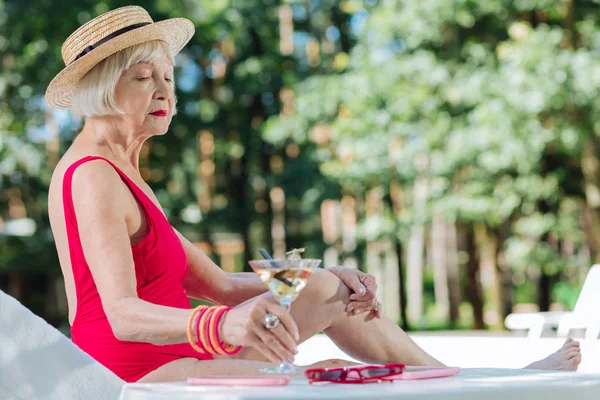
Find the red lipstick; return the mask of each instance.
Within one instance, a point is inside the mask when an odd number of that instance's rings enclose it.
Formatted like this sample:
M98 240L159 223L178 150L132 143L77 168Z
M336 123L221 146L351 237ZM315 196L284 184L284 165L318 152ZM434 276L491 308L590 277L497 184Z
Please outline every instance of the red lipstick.
M165 110L158 110L151 113L149 114L151 115L159 117L163 117L167 116L167 111Z

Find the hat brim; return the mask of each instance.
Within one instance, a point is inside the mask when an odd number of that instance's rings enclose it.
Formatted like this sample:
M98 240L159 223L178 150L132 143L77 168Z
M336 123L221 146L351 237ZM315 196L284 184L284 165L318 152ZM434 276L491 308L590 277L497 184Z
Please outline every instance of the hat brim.
M195 30L193 23L186 18L172 18L147 25L130 31L116 37L102 44L84 56L70 64L57 74L48 87L45 94L45 100L50 107L61 109L70 109L72 96L80 79L102 60L115 53L128 47L154 40L163 40L169 44L173 54L177 54L191 39Z

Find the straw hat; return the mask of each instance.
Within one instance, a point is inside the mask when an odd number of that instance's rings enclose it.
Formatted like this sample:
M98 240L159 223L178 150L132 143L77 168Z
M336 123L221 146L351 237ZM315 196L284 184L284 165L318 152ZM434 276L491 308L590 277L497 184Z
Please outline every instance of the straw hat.
M95 18L83 25L67 38L61 48L63 60L66 66L51 82L46 91L45 98L48 105L55 108L66 109L71 108L71 98L79 80L96 65L101 61L111 55L128 47L153 40L163 40L169 43L174 55L184 47L194 34L194 26L191 21L184 18L174 18L154 23L147 11L140 6L127 6L110 11Z

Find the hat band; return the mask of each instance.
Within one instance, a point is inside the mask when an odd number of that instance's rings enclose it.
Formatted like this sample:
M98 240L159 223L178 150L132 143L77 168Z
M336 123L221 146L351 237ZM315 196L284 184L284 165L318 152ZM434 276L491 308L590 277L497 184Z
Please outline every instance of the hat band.
M145 23L140 23L127 26L116 31L105 37L99 41L92 45L87 46L70 64L74 63L76 61L93 50L97 47L116 37L121 35L132 30L151 24L148 22L143 22Z

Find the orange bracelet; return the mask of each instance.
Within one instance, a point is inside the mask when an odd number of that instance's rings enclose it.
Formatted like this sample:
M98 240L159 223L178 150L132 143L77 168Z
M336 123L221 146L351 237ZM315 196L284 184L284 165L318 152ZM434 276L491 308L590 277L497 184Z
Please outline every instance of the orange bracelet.
M235 355L241 351L241 346L237 346L232 344L227 344L219 340L219 336L218 331L220 320L231 308L229 307L225 307L215 312L216 316L214 318L214 323L211 324L211 340L214 340L213 347L214 347L223 354L228 355Z
M188 320L188 327L187 332L188 340L192 348L200 354L204 354L208 353L222 355L231 355L236 354L241 350L241 346L226 344L219 339L218 330L220 320L224 314L230 310L230 307L222 306L215 306L209 307L205 305L200 305L194 309ZM194 317L198 316L194 325Z
M216 324L220 318L221 314L228 308L225 306L220 306L215 308L215 309L211 315L207 328L207 334L211 347L216 350L216 354L225 355L227 354L221 346L219 346L218 334L219 333L215 334L215 330Z
M216 350L213 346L208 335L207 336L207 331L208 323L215 310L218 307L211 307L201 316L199 329L200 335L199 339L201 343L205 346L208 352L212 354L218 354Z
M200 340L201 335L200 334L200 323L206 313L209 312L210 308L211 307L207 307L200 311L200 312L196 321L195 331L196 335L196 341L197 339L199 345L201 345L204 351L205 352L201 354L205 354L210 352L206 344Z
M199 346L194 339L193 324L194 317L199 313L206 310L209 307L205 305L200 305L195 308L191 314L188 319L187 334L189 343L193 349L202 354L206 354L206 351Z

